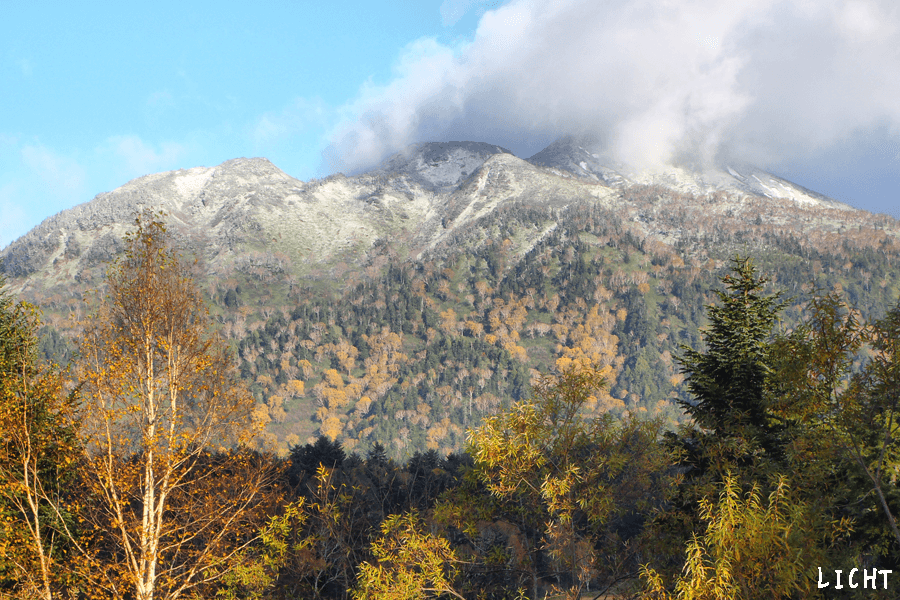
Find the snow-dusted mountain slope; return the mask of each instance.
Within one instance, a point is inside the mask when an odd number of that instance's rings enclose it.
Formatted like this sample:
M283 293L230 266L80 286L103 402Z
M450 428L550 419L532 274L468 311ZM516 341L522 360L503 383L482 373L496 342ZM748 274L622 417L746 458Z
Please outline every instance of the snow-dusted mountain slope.
M503 207L524 205L558 209L580 203L602 206L637 224L643 234L670 244L691 231L673 224L673 215L697 214L692 226L701 227L705 218L727 219L729 228L739 228L743 219L761 220L802 235L806 231L837 231L864 213L757 169L733 166L699 172L676 167L654 172L611 168L571 137L555 142L526 161L497 146L475 142L417 143L367 172L349 177L341 175L305 182L294 179L263 158L229 160L220 165L147 175L48 219L0 252L1 267L14 291L42 293L89 284L101 274L104 263L116 255L137 211L146 208L165 211L185 250L201 259L207 277L260 271L280 273L285 282L309 280L338 283L347 281L345 274L361 272L387 250L399 257L416 257L457 242L471 223ZM515 238L523 253L543 235L537 230ZM647 195L650 188L657 201L650 212L632 200Z

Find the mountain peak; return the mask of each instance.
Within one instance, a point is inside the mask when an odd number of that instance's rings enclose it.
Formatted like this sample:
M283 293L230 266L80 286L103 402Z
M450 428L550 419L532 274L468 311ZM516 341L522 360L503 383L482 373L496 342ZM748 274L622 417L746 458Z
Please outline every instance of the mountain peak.
M630 185L659 185L681 192L700 196L721 191L776 200L787 200L806 206L847 210L851 207L758 168L744 165L739 166L731 165L700 167L696 165L672 165L650 169L638 169L619 164L612 168L600 162L606 159L592 150L597 145L593 139L564 136L526 160L531 163L567 177L573 176L581 180L592 181L612 187L624 187Z
M617 171L602 164L600 156L592 151L595 142L588 138L577 138L573 136L566 136L555 141L538 153L526 160L532 164L555 171L560 174L571 175L584 180L593 181L614 187L620 187L626 183L626 179Z
M227 160L216 167L215 170L219 172L248 175L252 175L258 177L263 176L290 177L276 166L268 159L263 157L254 157L252 158L238 158Z
M384 161L375 171L382 173L405 175L424 187L433 191L448 191L454 188L467 178L489 158L497 154L514 154L508 150L497 145L479 142L458 141L430 142L411 145L401 152L393 155Z

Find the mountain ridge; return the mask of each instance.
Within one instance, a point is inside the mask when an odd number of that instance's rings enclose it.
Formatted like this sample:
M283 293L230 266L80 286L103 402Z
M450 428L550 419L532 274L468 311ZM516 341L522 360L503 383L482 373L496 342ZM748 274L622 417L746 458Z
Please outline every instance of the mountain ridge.
M860 215L860 211L756 168L731 166L699 172L673 166L657 172L608 168L575 137L560 138L527 160L499 146L480 142L438 142L414 144L370 170L352 176L336 175L306 182L295 179L264 158L236 158L217 165L145 175L49 218L0 252L0 266L14 292L52 288L86 278L122 250L119 241L139 209L163 209L186 250L203 259L211 277L236 269L278 268L298 280L328 280L369 265L386 242L403 256L417 257L440 246L457 228L514 202L555 208L585 202L626 209L627 190L654 187L703 200L711 212L740 212L748 202L765 204L773 222L786 221L783 215L795 208L846 212L845 216ZM656 231L645 226L646 234L671 243L681 234L676 230ZM839 230L841 218L830 216L821 226Z

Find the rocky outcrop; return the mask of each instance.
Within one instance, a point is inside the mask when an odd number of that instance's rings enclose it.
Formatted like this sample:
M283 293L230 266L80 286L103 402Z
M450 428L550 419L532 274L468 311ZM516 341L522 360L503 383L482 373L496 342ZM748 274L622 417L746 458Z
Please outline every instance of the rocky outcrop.
M593 141L589 139L579 139L572 136L566 136L554 142L527 160L534 165L546 168L562 175L570 175L584 180L597 182L616 187L624 187L629 181L614 169L604 165L599 155L586 148L592 148Z
M417 184L425 189L437 192L449 192L473 174L487 159L496 154L504 154L513 155L510 151L495 145L477 142L455 142L451 141L416 144L388 158L376 169L376 173L405 175Z

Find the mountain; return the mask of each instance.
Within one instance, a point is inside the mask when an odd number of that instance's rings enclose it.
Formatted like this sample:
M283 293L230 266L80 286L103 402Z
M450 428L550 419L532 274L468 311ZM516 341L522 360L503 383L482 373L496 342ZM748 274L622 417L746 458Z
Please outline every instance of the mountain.
M738 211L749 202L761 202L772 219L803 229L803 219L794 222L783 213L797 207L845 212L819 225L827 229L860 212L758 169L730 167L699 173L673 167L657 172L631 172L604 167L597 156L577 144L574 138L562 138L524 162L502 147L476 142L420 143L392 156L373 170L351 177L337 175L304 183L287 175L263 158L231 160L212 168L196 168L144 176L48 219L0 252L1 267L15 292L44 292L97 277L99 267L118 253L121 238L138 210L148 207L165 211L187 250L200 254L211 278L231 271L276 270L296 279L332 279L336 274L363 268L386 241L404 256L415 256L440 245L462 225L512 202L560 207L575 202L621 205L622 191L640 186L658 186L677 193L717 199L704 205L710 212ZM678 231L648 231L665 239L678 238ZM523 252L532 240L523 240Z
M136 211L147 208L164 211L187 249L201 253L212 277L231 267L252 268L261 264L267 268L278 268L275 253L302 259L301 273L355 254L354 243L368 247L377 238L402 232L411 211L419 222L431 206L386 192L374 177L350 180L341 176L305 183L288 176L264 158L231 160L212 168L199 168L147 175L48 219L0 253L5 273L14 281L23 280L27 285L49 289L56 285L70 285L82 273L113 257L119 248L119 240L132 221Z
M558 140L528 159L530 163L547 168L563 176L570 175L586 181L595 181L610 186L622 188L638 185L661 185L683 193L701 196L721 191L738 195L786 200L815 207L854 210L850 206L834 200L754 167L729 165L721 168L706 167L700 170L670 166L661 169L637 171L621 165L617 169L604 165L600 156L584 148L592 142L568 136Z
M48 327L43 348L47 357L65 356L71 317L83 314L83 293L102 284L105 264L121 250L121 239L140 208L162 209L182 251L197 259L197 278L211 302L214 319L237 347L239 365L259 403L258 415L269 422L270 446L282 449L321 432L361 450L380 440L398 456L425 447L448 451L464 443L466 429L500 406L525 395L534 375L573 360L597 360L609 369L609 390L597 402L597 412L647 411L674 422L680 417L672 401L687 394L674 359L683 344L695 345L718 280L735 254L752 255L777 288L787 290L795 300L785 315L786 323L797 322L813 285L842 290L864 316L878 316L900 294L900 222L857 210L758 169L736 165L696 170L678 166L652 172L607 165L584 141L564 137L525 161L498 146L473 142L417 143L365 173L301 182L261 158L229 160L222 165L147 175L48 219L0 252L10 291L41 306Z
M497 154L506 154L513 156L512 152L498 146L479 142L444 142L415 144L388 158L375 171L385 175L401 174L425 188L437 192L449 192L474 172L491 157Z
M584 146L591 147L591 139L579 140L571 136L566 136L554 142L528 159L530 163L547 168L562 176L571 175L589 181L600 182L610 186L623 187L630 182L613 169L601 164L600 156L584 148Z

